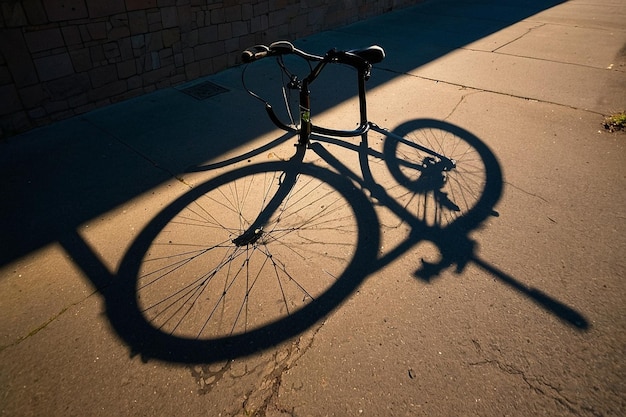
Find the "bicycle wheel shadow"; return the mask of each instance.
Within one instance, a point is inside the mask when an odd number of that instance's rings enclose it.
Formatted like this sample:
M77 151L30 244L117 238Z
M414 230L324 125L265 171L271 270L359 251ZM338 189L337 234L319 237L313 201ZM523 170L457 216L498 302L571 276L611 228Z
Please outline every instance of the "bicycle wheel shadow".
M290 160L247 164L225 172L197 186L171 203L149 222L134 241L125 255L115 277L101 290L106 302L107 317L118 335L129 345L132 355L140 355L144 360L155 359L181 363L210 363L247 356L271 348L304 332L324 318L354 291L371 270L379 239L376 216L367 199L353 184L332 171L303 162L305 148L297 146L297 152ZM338 277L312 301L286 315L270 320L262 325L243 331L202 338L191 337L178 331L178 324L172 329L166 329L146 314L139 291L143 263L154 247L153 242L169 225L189 218L185 215L179 216L189 205L193 206L209 192L231 187L238 179L259 175L264 178L275 171L283 174L274 178L283 184L290 181L284 178L307 176L331 187L351 207L366 207L362 210L354 210L358 233L352 260ZM235 255L232 262L239 262L233 270L246 263L246 273L236 272L226 278L230 281L216 298L225 298L228 290L237 285L236 280L257 281L257 274L247 274L247 264L254 262ZM175 279L180 266L190 262L194 254L180 263L176 256L161 255L167 264L157 272L158 277L149 284L166 277ZM265 256L264 250L253 249L258 238L253 236L244 244L236 244L237 239L230 238L218 245L231 247L244 246L243 252L251 251ZM233 165L268 149L264 146L234 159L229 162ZM272 237L268 232L268 247L274 243L285 248L288 244ZM206 170L225 167L222 162L189 170ZM283 193L278 190L279 200L287 199L291 191L289 185ZM260 284L254 289L246 283L246 299ZM205 282L198 285L198 291L202 293L209 284ZM163 294L163 301L172 298L171 293ZM205 273L212 278L218 271ZM221 259L219 268L229 262ZM285 138L278 138L275 143L282 143ZM189 319L203 321L205 317ZM260 241L258 245L265 247L266 243ZM291 282L298 277L289 276ZM266 303L270 304L275 301L267 299ZM279 230L278 235L283 236L284 232ZM273 258L271 253L265 260ZM280 269L282 265L273 265Z
M486 218L497 215L494 209L502 194L502 175L498 161L486 144L464 129L444 122L420 119L403 124L397 131L403 135L408 130L434 124L453 132L479 150L487 172L486 185L474 205L444 227L434 227L418 216L410 216L403 208L407 206L400 203L373 179L372 173L365 168L360 181L349 168L336 161L318 144L311 144L309 152L315 152L328 166L315 165L303 161L305 151L301 146L290 160L246 165L229 171L196 187L171 203L149 222L131 245L115 275L98 266L97 260L89 261L89 256L82 256L82 267L98 286L106 302L106 314L116 332L130 348L132 355L140 355L145 360L154 359L180 363L210 363L248 356L274 347L305 332L341 305L367 277L404 255L412 248L425 241L434 243L442 255L437 263L422 261L414 276L429 284L446 269L453 268L460 274L469 263L474 263L499 281L523 295L566 324L581 331L588 329L589 323L582 314L540 290L529 286L477 256L478 244L469 237L471 232L477 229ZM286 175L307 175L330 185L352 209L358 231L353 258L341 276L320 295L300 309L249 331L206 339L178 335L159 326L143 313L137 290L141 265L156 236L185 207L203 197L204 192L248 175L280 170ZM380 205L390 207L411 229L409 236L387 253L380 255L381 224L373 205L373 199ZM223 163L195 168L196 171L228 167L267 150L272 146L265 146ZM401 166L404 162L393 144L383 154L387 165ZM63 242L74 252L89 255L89 251L80 249L81 240ZM409 179L399 177L399 185L410 190L413 185ZM282 136L271 144L282 144L286 139ZM449 207L457 206L453 195Z

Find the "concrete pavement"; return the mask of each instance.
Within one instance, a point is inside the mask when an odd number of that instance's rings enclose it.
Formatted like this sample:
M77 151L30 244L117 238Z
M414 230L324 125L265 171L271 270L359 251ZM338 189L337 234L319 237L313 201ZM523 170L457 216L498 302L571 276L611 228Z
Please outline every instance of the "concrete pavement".
M589 0L517 2L442 0L423 4L296 41L302 48L320 53L332 47L351 48L377 43L388 52L368 83L371 119L390 129L416 117L443 120L471 132L493 151L502 170L503 192L491 216L469 236L476 244L472 261L459 273L450 267L429 282L415 277L421 259L434 261L441 255L434 245L419 241L391 263L371 273L357 290L322 321L271 348L229 361L215 361L209 351L205 361L162 360L138 350L109 320L120 266L137 235L165 206L205 180L238 164L208 170L198 169L261 148L254 161L290 156L294 149L269 122L261 105L247 95L240 84L240 67L204 79L229 90L201 101L183 93L184 86L163 90L20 135L0 144L0 308L3 318L0 328L0 411L7 416L120 415L343 415L620 416L626 412L626 316L625 251L626 247L625 136L603 131L603 115L626 109L626 6L619 0ZM355 107L354 92L341 90L341 81L329 80L315 104L320 122L338 123ZM378 207L384 247L393 247L399 237L382 226L389 213Z

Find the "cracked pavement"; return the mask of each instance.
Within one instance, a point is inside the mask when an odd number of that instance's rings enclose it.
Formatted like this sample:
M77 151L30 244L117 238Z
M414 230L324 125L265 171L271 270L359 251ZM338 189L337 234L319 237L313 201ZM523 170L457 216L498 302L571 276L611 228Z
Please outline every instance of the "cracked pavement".
M369 115L378 125L393 128L414 117L444 120L470 132L491 148L502 169L503 192L491 216L467 236L474 246L464 268L447 267L428 281L416 272L426 264L437 265L443 254L433 242L415 239L397 258L375 270L327 316L293 337L250 355L205 362L166 361L134 350L110 322L106 294L115 294L116 273L138 233L168 204L209 178L239 165L228 165L212 171L188 172L187 167L220 162L265 145L282 134L269 128L264 109L244 93L238 67L207 78L230 91L203 101L194 101L173 87L36 130L0 143L2 255L0 266L0 415L15 416L203 415L216 416L462 416L623 416L626 412L626 261L626 202L626 134L603 131L602 116L626 108L626 6L621 0L585 0L525 2L434 0L298 41L301 48L321 52L331 47L352 48L375 43L384 46L388 57L377 65L368 84ZM338 92L342 78L316 90L323 97L316 120L333 125L356 107L356 98ZM372 198L381 227L381 257L412 235L404 223ZM294 151L289 140L249 158L254 162L288 158ZM352 153L329 145L331 153L354 168L359 164ZM373 175L385 180L384 162L372 161Z

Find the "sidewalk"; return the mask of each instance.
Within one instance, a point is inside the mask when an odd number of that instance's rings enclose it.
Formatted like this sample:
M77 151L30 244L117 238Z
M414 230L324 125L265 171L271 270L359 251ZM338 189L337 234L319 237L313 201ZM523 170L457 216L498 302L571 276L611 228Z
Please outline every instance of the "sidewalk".
M625 135L602 130L603 115L626 109L626 6L619 0L513 2L442 0L422 4L297 41L302 48L319 54L332 47L353 48L379 43L388 52L368 83L369 118L390 129L416 117L444 120L471 132L494 151L503 172L504 191L491 217L471 235L482 263L470 263L459 275L451 267L429 283L414 276L420 259L433 260L439 256L436 247L422 242L370 277L324 321L271 349L226 362L196 364L157 360L134 350L109 322L105 294L137 234L169 203L207 179L236 165L196 172L191 170L254 150L280 138L262 108L241 86L239 67L184 86L162 90L20 135L0 144L0 339L0 414L9 416L126 415L340 415L620 416L626 414L626 283L626 202ZM332 80L315 106L319 119L332 124L343 120L357 100L342 88L342 80ZM200 101L181 90L207 80L228 90ZM277 145L252 158L255 162L293 154L292 142L276 141ZM558 311L563 306L581 315L585 324L565 321Z

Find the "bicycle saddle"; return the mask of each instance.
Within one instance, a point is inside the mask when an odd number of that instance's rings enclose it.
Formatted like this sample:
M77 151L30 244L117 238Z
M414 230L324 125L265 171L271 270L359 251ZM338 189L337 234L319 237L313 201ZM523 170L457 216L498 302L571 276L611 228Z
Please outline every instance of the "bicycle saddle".
M366 48L354 49L345 52L356 55L360 57L366 61L371 64L375 64L381 62L385 57L385 53L382 47L377 45L373 45Z

